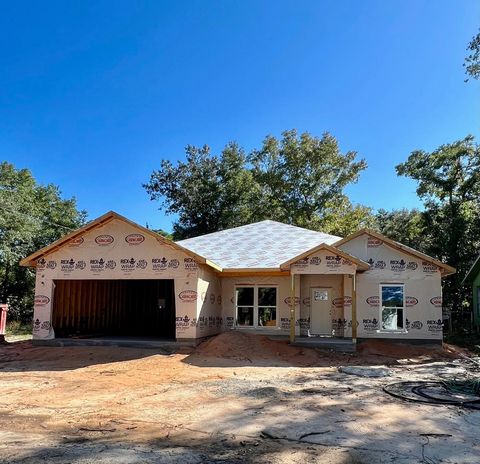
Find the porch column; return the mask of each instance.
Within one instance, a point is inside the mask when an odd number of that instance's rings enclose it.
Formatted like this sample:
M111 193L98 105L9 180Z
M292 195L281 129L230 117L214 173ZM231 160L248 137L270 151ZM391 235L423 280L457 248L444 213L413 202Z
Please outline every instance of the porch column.
M356 274L355 272L352 276L352 313L351 311L352 319L352 342L355 343L357 342L357 313L356 308L357 310L356 293Z
M291 272L291 280L290 313L290 341L292 344L295 340L295 274Z

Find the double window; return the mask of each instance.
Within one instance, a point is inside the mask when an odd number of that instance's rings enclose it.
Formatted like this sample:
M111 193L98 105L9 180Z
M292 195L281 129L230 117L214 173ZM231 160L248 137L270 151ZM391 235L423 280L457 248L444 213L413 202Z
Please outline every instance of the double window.
M276 327L277 323L277 288L270 286L238 286L235 290L236 316L236 322L238 326L245 327Z
M385 331L405 331L406 327L405 320L405 299L404 284L380 284L380 330Z

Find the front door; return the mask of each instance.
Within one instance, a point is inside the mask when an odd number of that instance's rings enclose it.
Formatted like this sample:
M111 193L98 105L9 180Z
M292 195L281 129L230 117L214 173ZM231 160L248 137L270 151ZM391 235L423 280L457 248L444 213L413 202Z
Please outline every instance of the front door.
M331 289L327 288L311 288L311 307L310 328L310 332L315 335L332 335L332 324L330 311L331 307Z

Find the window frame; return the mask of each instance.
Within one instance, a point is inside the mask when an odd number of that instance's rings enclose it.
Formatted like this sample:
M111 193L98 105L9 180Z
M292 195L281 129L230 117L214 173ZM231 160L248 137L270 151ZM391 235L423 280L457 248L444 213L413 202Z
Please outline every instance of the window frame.
M406 327L406 302L405 283L393 282L385 282L379 284L379 328L376 333L407 333L408 331ZM393 329L387 329L383 328L383 311L385 308L383 305L383 291L382 291L384 287L402 287L403 293L403 307L393 306L391 308L402 309L402 317L403 327L398 327L398 321L397 324L397 328Z
M267 284L235 284L234 289L234 300L235 322L235 328L250 330L253 329L264 329L271 330L279 327L279 288L278 284ZM237 288L253 288L253 324L247 326L238 324L238 308L247 307L251 306L240 305L240 307L237 302ZM276 292L275 306L267 306L263 305L259 306L258 292L259 288L275 288ZM272 308L275 307L276 315L276 320L275 325L259 325L258 320L260 308Z

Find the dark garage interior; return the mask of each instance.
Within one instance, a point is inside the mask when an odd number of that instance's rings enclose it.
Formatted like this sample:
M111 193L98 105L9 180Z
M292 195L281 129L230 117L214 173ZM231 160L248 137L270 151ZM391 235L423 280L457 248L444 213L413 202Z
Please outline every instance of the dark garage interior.
M54 285L52 324L56 337L87 336L104 336L111 335L175 339L175 311L174 280L130 280L55 280Z

